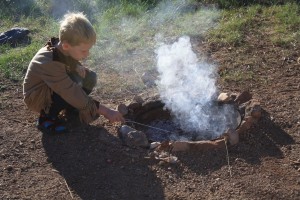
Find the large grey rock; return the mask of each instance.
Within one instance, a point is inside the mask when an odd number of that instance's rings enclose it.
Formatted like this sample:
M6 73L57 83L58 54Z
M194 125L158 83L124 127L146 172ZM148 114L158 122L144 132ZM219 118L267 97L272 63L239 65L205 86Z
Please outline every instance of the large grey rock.
M144 132L140 131L137 130L130 127L126 125L124 125L120 127L119 131L119 135L122 140L123 141L125 145L132 147L142 147L146 148L149 147L149 143L147 138Z

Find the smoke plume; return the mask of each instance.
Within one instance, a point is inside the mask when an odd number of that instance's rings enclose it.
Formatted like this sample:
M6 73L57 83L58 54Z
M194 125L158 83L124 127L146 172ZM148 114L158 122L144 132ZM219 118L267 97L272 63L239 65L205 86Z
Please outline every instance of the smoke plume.
M181 37L178 41L170 45L165 44L159 47L157 51L157 69L159 73L159 79L157 82L160 92L160 96L166 107L174 115L176 123L180 125L181 129L190 133L196 134L197 139L206 138L214 138L223 134L231 123L234 110L229 104L221 107L217 106L216 102L217 88L215 82L217 75L216 66L214 65L198 59L195 53L193 52L189 37Z

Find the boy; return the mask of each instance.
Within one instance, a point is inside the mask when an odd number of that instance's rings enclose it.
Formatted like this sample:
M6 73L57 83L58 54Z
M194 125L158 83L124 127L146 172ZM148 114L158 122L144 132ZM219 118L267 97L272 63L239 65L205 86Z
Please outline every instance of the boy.
M90 48L96 43L96 34L94 29L86 16L81 13L67 13L64 17L60 24L59 39L53 38L47 43L45 47L41 48L33 58L30 63L24 80L23 87L24 101L29 109L40 113L37 124L40 129L52 132L65 132L66 128L58 117L59 113L64 109L71 110L78 110L81 122L85 123L89 123L94 120L101 114L111 122L124 122L124 119L118 111L110 109L100 104L88 96L96 84L96 74L81 65L80 61L88 57Z

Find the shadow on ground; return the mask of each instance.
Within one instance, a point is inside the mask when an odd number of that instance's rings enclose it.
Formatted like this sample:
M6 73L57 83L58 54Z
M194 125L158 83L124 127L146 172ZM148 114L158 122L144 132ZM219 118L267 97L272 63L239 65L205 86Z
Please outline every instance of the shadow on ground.
M131 154L130 149L123 147L118 139L112 135L108 133L106 129L99 127L90 126L62 135L55 135L43 134L42 140L44 148L49 160L53 166L65 179L72 192L76 193L81 199L159 199L164 199L163 189L160 182L155 175L149 168L146 160L137 154Z
M281 149L283 146L287 146L295 143L294 139L271 119L270 114L263 110L263 115L259 122L252 127L249 131L244 134L240 136L241 143L231 149L231 152L244 159L251 164L259 164L262 157L273 157L281 159L284 155Z

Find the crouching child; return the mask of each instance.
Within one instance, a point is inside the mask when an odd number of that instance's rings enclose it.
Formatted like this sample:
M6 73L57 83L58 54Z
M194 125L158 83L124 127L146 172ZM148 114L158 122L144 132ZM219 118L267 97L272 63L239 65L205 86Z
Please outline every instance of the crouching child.
M29 64L23 84L23 88L24 102L30 110L38 112L40 115L37 121L38 128L48 131L61 133L66 131L66 127L59 117L59 113L63 110L73 110L77 111L81 122L88 124L101 115L108 119L111 122L124 122L123 116L117 111L100 104L100 103L89 96L95 86L97 81L97 77L96 73L83 66L80 62L87 58L90 50L96 41L96 34L92 25L83 13L68 13L60 23L59 38L51 38L44 47L38 51Z

